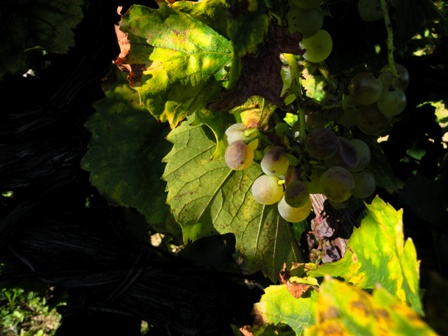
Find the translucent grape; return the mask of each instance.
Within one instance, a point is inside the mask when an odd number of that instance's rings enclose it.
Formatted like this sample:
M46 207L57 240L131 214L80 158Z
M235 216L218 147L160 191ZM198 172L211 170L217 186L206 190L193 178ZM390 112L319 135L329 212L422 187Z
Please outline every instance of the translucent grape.
M302 39L300 43L301 47L307 51L303 54L303 58L311 62L317 63L322 62L330 56L333 46L333 42L330 34L325 30L322 29L310 37Z
M356 125L356 115L359 111L359 106L350 95L344 95L342 99L342 111L338 119L337 120L338 123L343 126L348 128Z
M303 39L311 36L318 32L322 28L324 17L323 12L319 7L315 7L310 9L306 9L298 7L290 7L287 13L288 28L291 33L298 32L302 33Z
M242 140L238 140L229 144L224 155L226 164L230 169L237 170L242 170L248 168L252 163L254 159L254 151L251 147L247 145Z
M383 87L382 82L378 79L370 72L364 71L354 76L349 83L348 87L348 91L352 98L359 104L365 105L369 105L374 103L380 98L382 91Z
M327 169L322 175L320 179L320 183L322 187L323 193L330 201L335 202L343 202L349 199L355 186L355 183L352 175L346 168L338 166L334 166Z
M328 167L324 166L314 166L312 171L305 181L304 181L310 194L318 194L323 193L322 186L321 188L320 182L320 178L324 171L325 172Z
M355 169L359 163L359 157L358 152L354 144L353 144L347 139L342 137L338 137L338 141L339 145L335 154L326 160L325 159L325 163L329 166L341 166L349 170Z
M275 203L279 201L283 196L284 192L283 190L283 186L279 184L279 178L275 176L262 175L256 179L252 185L251 191L254 198L258 203L266 205L270 205Z
M306 185L303 181L298 180L294 180L286 187L284 196L286 203L292 207L300 207L304 205L309 200L309 196L308 189Z
M401 113L405 108L407 104L407 99L405 93L400 89L393 86L388 89L383 91L381 96L377 102L378 109L385 115L390 117L395 116Z
M371 172L367 170L363 170L363 171L352 173L355 184L355 188L353 190L353 196L360 199L364 199L371 196L375 192L376 188L376 181L374 176Z
M376 104L365 106L357 113L356 118L356 123L358 127L364 134L371 135L379 135L385 131L391 124L391 118L383 114L378 108Z
M383 15L380 2L379 0L359 0L358 5L358 10L359 14L364 21L369 22L373 22L383 18Z
M308 9L316 7L319 7L322 0L289 0L289 4L292 6L295 6L303 8Z
M304 205L300 207L292 207L286 203L284 196L278 204L278 210L281 217L287 221L292 223L299 222L307 218L311 211L312 205L309 196L308 199Z
M289 159L287 154L285 150L282 146L274 146L267 151L264 156L260 163L261 168L266 175L277 176L285 175L289 166Z
M314 158L318 160L323 160L328 158L335 154L337 150L339 145L337 136L331 129L325 128L316 128L306 135L304 144L306 152Z
M250 139L249 138L245 136L244 132L246 128L245 127L243 123L235 123L228 127L224 134L226 134L228 143L231 144L231 143L240 140L247 141Z
M360 139L351 139L350 141L355 147L358 153L359 161L358 165L353 169L351 170L354 171L359 171L364 169L369 166L371 159L371 152L370 148L367 143Z
M380 71L379 79L383 82L383 88L389 88L390 86L394 86L402 90L402 91L406 91L409 85L410 79L409 73L406 67L400 64L396 63L394 64L398 74L398 78L394 79L393 75L390 69L389 65L384 66Z

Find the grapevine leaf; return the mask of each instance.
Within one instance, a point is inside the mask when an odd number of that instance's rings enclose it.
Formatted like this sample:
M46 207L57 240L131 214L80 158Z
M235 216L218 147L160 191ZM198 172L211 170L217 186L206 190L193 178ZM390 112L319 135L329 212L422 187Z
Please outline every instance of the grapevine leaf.
M388 205L377 196L370 205L366 205L366 215L363 219L359 228L355 228L347 244L347 250L343 258L338 261L322 265L315 270L308 271L308 275L315 277L328 274L334 277L342 277L348 282L365 289L373 289L378 283L403 302L410 304L417 313L423 314L421 301L419 295L419 263L416 258L416 252L415 247L411 239L404 241L402 217L402 211L396 211L392 206Z
M199 20L206 25L210 27L221 35L227 37L227 20L223 19L229 16L229 10L230 6L226 0L205 0L200 2L190 1L177 1L173 3L173 7L194 17Z
M253 181L262 174L259 164L254 163L247 169L243 171L232 171L226 165L223 157L211 160L216 143L212 140L214 135L208 136L208 128L198 124L192 125L193 115L178 127L170 132L167 139L174 144L172 149L164 159L167 164L162 178L167 182L168 197L167 202L171 207L174 216L177 221L181 225L185 242L218 233L223 234L231 232L235 234L236 240L236 248L245 260L249 272L261 271L275 281L278 273L284 262L291 262L298 258L294 239L290 233L289 226L278 214L276 206L263 206L257 203L252 196L250 190Z
M146 57L149 61L149 66L141 66L141 61L132 69L131 78L143 104L156 118L163 122L168 121L173 128L187 116L202 109L211 101L220 94L226 71L224 67L228 66L232 56L230 42L209 27L193 17L162 4L158 10L143 6L133 5L120 22L120 30L128 35L130 46L128 57L141 60ZM148 48L145 55L134 55L135 52L142 52L146 49L140 47L143 40L155 49ZM126 63L126 57L118 63Z
M82 168L90 172L90 181L111 203L115 205L135 208L146 217L149 224L162 228L162 232L166 232L165 223L169 214L169 208L165 203L165 183L160 179L164 166L161 161L168 151L170 144L164 140L168 130L148 114L138 103L138 94L130 88L124 78L121 82L115 84L110 91L106 91L106 97L95 104L97 110L87 122L86 126L93 134L88 150L82 161Z
M0 54L0 78L6 73L18 74L27 70L27 57L30 51L34 48L40 48L52 53L66 53L75 43L72 29L80 23L83 17L83 13L81 7L84 1L80 0L67 1L63 0L25 0L23 1L11 1L0 13L0 29L2 36Z
M312 290L309 297L305 297L295 298L288 289L286 284L280 285L272 285L264 289L266 293L262 296L260 301L254 305L254 312L258 323L267 324L276 324L281 323L289 325L294 330L297 335L302 335L306 327L312 326L315 322L316 318L315 312L318 295L316 291Z
M371 295L361 289L331 278L327 278L322 284L317 299L317 321L316 325L307 328L304 334L308 336L334 334L345 335L436 335L432 329L413 311L389 293L383 288L376 288Z

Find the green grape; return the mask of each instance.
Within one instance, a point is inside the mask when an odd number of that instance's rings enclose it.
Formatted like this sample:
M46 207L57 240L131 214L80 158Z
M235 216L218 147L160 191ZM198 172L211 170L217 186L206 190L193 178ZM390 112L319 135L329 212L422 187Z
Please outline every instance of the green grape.
M358 152L355 146L347 139L342 137L338 137L338 141L339 145L337 150L335 154L329 158L325 160L325 164L330 167L331 166L340 166L350 170L354 169L359 163L359 157Z
M391 118L383 114L378 108L376 104L365 106L357 113L356 118L356 123L358 127L364 134L371 135L380 135L390 126L391 122Z
M320 179L320 183L322 187L323 193L331 202L337 202L335 203L343 202L349 199L355 186L354 180L352 175L346 168L338 166L334 166L327 169L322 175Z
M318 160L323 160L328 158L335 154L337 150L339 145L337 136L331 129L327 128L317 128L308 133L304 142L304 147L307 153L314 158Z
M383 18L383 15L380 2L379 0L359 0L358 5L358 11L363 21L369 22L373 22Z
M298 32L302 33L302 37L305 38L310 37L319 31L323 27L324 16L322 11L319 7L315 7L310 9L306 9L298 7L290 7L290 8L286 16L288 23L288 28L291 33Z
M388 90L384 90L381 96L377 102L378 109L385 115L390 117L395 116L403 112L407 104L407 99L405 93L401 89L392 86Z
M252 163L254 159L254 151L251 147L247 145L242 140L238 140L229 144L224 155L226 164L230 169L237 170L242 170L248 168Z
M371 159L371 152L370 148L367 143L360 139L351 139L350 141L355 147L358 153L359 161L358 165L354 168L353 167L352 171L359 171L364 169L369 166Z
M284 196L278 204L278 211L281 217L287 221L294 223L299 222L307 218L311 211L312 205L309 196L308 199L304 205L300 207L292 207L286 203Z
M370 171L365 170L358 172L352 173L355 185L353 192L353 196L360 199L364 199L371 196L375 192L376 188L376 181L374 175Z
M337 120L338 124L348 128L356 125L356 115L359 111L359 106L349 94L347 94L343 96L342 101L342 111L338 119Z
M267 151L264 156L260 163L261 168L266 175L277 176L285 175L289 166L289 159L287 154L285 150L282 146L274 146Z
M308 190L306 185L303 181L299 180L293 180L286 188L284 197L286 202L289 206L297 208L303 206L309 199L309 195Z
M294 6L303 8L308 9L312 8L319 7L322 1L323 0L289 0L289 2L290 6Z
M316 33L312 36L307 38L303 38L300 44L303 49L305 49L305 52L302 57L310 62L316 63L323 62L331 53L333 46L333 42L330 34L325 30L321 29Z
M374 76L371 72L365 71L355 75L349 83L348 88L349 93L356 103L363 105L369 105L375 103L380 97L382 93L383 86L381 81Z
M282 198L284 193L283 186L279 184L279 178L275 176L262 175L256 179L252 185L251 189L253 197L258 203L266 205L270 205L278 202Z
M243 123L235 123L228 127L225 132L229 144L238 140L248 141L250 139L246 136L245 136L244 132L246 128Z
M396 63L394 64L398 74L398 78L394 79L393 75L390 69L389 65L384 66L380 71L379 79L383 82L383 88L388 88L394 86L402 90L403 92L407 90L410 81L410 77L407 68L400 64Z
M320 166L315 166L314 165L310 175L304 181L307 186L308 192L311 194L319 194L323 193L322 186L321 188L320 182L320 178L324 171L325 172L328 167L324 166Z

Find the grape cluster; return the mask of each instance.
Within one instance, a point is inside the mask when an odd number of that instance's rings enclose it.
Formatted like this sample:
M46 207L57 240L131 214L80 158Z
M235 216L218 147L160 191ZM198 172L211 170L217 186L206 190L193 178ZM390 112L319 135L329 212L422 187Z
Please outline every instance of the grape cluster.
M363 200L373 195L376 188L375 176L370 172L371 150L367 143L361 139L361 132L368 136L376 137L387 133L396 117L404 111L407 102L405 92L409 84L409 73L405 67L392 61L377 72L365 70L354 74L343 86L331 85L332 77L326 71L326 64L312 64L324 62L332 52L333 43L330 34L323 28L324 14L320 6L321 0L289 0L289 6L285 16L285 23L291 33L299 32L303 35L300 44L305 51L303 55L296 58L284 55L291 72L285 71L285 78L296 76L294 85L285 80L284 97L292 97L287 104L297 113L295 122L284 123L276 114L268 125L253 132L242 123L233 124L225 131L229 145L225 154L225 160L229 168L239 171L248 168L254 161L258 161L263 172L253 183L250 191L255 201L264 205L277 205L280 216L290 222L298 222L306 219L312 210L311 194L323 194L335 209L342 209L352 197ZM302 81L307 78L300 71L306 69L317 69L329 84L323 99L317 100L309 96ZM367 21L374 21L384 14L377 0L369 1L369 6L362 8L366 1L359 0L360 15Z
M342 111L338 123L346 127L351 127L356 125L364 134L376 136L386 133L393 123L393 118L397 116L403 112L407 104L407 100L405 92L409 84L409 72L403 65L395 63L395 69L397 74L394 76L393 70L387 65L381 69L377 77L370 71L363 71L353 76L348 85L348 94L343 97L342 104Z
M261 157L259 163L263 174L254 181L251 188L252 195L256 202L265 205L277 204L279 215L289 222L299 222L307 218L312 209L310 193L322 193L332 202L336 205L340 205L352 196L363 199L372 195L376 187L374 175L366 169L370 162L371 155L369 147L365 142L359 139L348 139L338 136L331 128L317 128L308 133L302 144L294 138L292 128L290 128L290 136L295 144L291 146L289 140L280 145L270 145L264 148L258 148L259 142L245 135L246 129L242 123L237 123L230 126L226 131L227 139L229 143L225 155L225 160L230 169L237 170L247 169L253 162L255 157ZM254 155L256 150L262 155Z

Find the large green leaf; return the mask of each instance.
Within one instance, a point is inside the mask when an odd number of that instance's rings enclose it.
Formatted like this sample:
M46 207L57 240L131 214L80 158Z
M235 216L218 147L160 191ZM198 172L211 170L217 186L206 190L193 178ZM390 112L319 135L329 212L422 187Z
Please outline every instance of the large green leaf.
M201 109L220 94L227 72L224 68L229 65L232 56L231 45L229 41L206 25L191 16L171 8L164 4L158 9L152 9L144 6L134 5L123 17L120 23L120 29L127 34L130 42L130 49L129 58L140 59L147 57L150 65L138 73L133 69L133 77L135 88L139 92L142 103L156 118L163 122L168 121L173 128L187 116ZM143 39L155 49L147 49L148 55L132 55L136 52L142 52L146 49L140 47Z
M261 270L274 281L284 262L298 261L296 246L288 224L278 214L276 206L263 206L257 203L252 196L250 190L253 181L263 173L257 163L253 163L251 167L243 171L232 171L226 165L222 156L215 160L211 160L216 146L213 135L208 135L209 129L200 125L191 125L192 117L170 132L167 139L174 144L173 149L164 159L167 164L163 177L167 182L168 197L167 202L170 206L175 217L182 227L185 242L218 233L224 234L230 232L234 233L236 237L236 247L244 258L249 272Z
M336 262L325 264L314 270L310 270L307 274L315 277L329 274L334 277L342 277L348 282L365 289L372 289L379 284L403 302L410 304L417 313L423 315L422 305L419 295L419 263L416 258L416 252L415 247L411 239L404 241L402 217L402 210L396 211L391 205L387 204L377 196L373 199L372 203L366 205L366 216L362 220L360 228L355 228L347 244L347 249L343 258Z
M90 181L111 203L116 205L135 208L146 217L148 223L166 231L165 223L169 214L169 207L165 204L166 196L165 190L166 184L160 178L163 172L162 158L168 153L171 144L164 139L168 130L166 126L159 123L152 117L138 103L138 94L130 88L126 81L122 81L113 85L111 90L106 92L107 97L99 101L95 105L96 111L88 121L85 126L93 133L89 148L82 161L82 167L90 172Z
M9 1L7 5L3 5L0 14L1 47L0 50L0 78L6 73L18 74L27 70L27 52L34 48L40 48L46 50L46 52L63 53L68 51L75 43L73 29L82 20L83 16L82 8L83 0L74 0L70 1L60 0L24 0L22 1Z
M376 288L371 295L361 289L328 277L322 284L317 299L316 309L317 322L315 326L310 327L305 330L305 336L330 335L361 335L365 336L388 335L420 335L435 336L436 334L417 314L383 288Z

